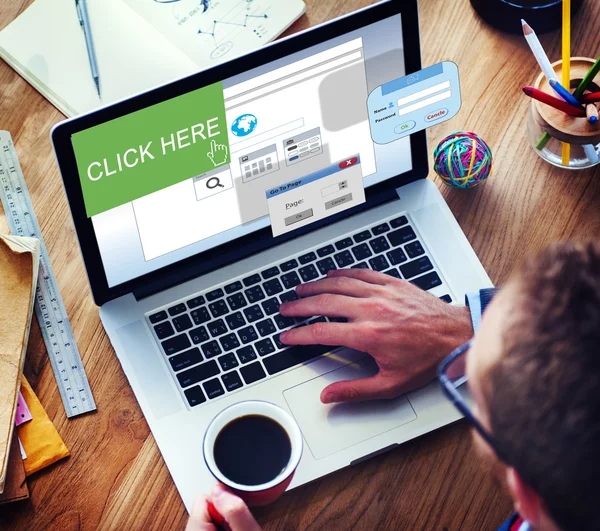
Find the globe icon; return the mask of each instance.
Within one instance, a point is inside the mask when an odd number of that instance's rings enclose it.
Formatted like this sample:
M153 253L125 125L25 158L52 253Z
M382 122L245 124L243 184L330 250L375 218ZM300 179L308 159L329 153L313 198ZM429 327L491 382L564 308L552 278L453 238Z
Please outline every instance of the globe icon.
M256 129L258 121L255 115L249 114L244 114L235 119L231 127L232 133L236 136L240 137L244 137L249 135Z

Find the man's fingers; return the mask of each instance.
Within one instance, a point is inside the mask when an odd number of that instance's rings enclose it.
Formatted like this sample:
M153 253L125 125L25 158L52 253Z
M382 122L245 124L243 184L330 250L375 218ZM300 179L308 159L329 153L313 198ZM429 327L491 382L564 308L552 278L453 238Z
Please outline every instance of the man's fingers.
M284 344L293 345L311 345L344 346L360 350L360 334L355 325L349 324L320 322L315 324L289 330L281 334L280 339Z
M298 317L306 317L323 315L333 317L340 317L351 318L360 315L360 310L357 306L357 299L341 295L326 293L287 303L280 305L280 313L285 316Z
M368 269L362 269L359 268L355 269L342 269L332 270L327 273L329 278L343 277L356 279L372 284L384 286L392 283L395 279L388 275Z
M211 521L208 511L208 501L206 497L202 495L198 495L195 501L186 527L186 531L218 531Z
M397 390L396 382L379 374L368 378L353 380L342 381L331 384L323 390L320 397L322 402L326 404L330 403L353 402L380 399L387 399L396 397L400 394Z
M296 288L297 294L302 297L308 297L326 293L336 294L359 298L363 298L377 294L381 291L381 288L373 284L345 276L338 276L336 277L330 277L320 280L299 285Z
M222 515L232 531L261 531L261 528L255 520L247 506L240 498L232 494L221 485L216 485L211 492L211 499L217 511Z

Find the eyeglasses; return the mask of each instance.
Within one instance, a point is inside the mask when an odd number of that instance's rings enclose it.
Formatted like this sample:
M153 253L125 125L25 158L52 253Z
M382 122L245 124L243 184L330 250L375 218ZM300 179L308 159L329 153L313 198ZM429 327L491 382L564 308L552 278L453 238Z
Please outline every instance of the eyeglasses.
M468 390L466 370L466 358L472 342L470 341L453 351L447 358L443 360L438 369L438 379L445 394L458 410L478 433L489 445L503 462L508 464L505 454L499 447L497 442L491 433L489 433L473 414L471 409L466 399L469 395Z

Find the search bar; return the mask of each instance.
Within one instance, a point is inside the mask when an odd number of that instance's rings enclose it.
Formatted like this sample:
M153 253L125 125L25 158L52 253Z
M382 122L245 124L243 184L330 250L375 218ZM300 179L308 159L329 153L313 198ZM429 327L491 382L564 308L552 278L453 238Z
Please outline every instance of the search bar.
M281 90L305 80L316 75L335 69L340 68L363 58L361 50L330 61L288 77L280 81L271 83L254 90L245 93L239 96L231 97L225 101L226 109L227 110L240 105L254 99L259 98L267 94Z
M405 97L398 100L398 106L401 107L405 105L436 93L446 89L450 89L450 80L443 82Z
M436 103L450 98L452 94L450 90L439 94L432 97L418 102L414 104L403 107L398 109L398 115L401 116L408 114L420 109L427 107Z
M234 188L233 180L229 165L228 165L194 178L193 181L197 201L203 200L230 189Z

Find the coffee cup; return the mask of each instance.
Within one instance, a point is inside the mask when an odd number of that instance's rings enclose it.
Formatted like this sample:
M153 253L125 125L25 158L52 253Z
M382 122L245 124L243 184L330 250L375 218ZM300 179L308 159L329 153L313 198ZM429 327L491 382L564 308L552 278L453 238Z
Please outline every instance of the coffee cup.
M283 494L291 482L301 459L303 447L303 439L299 426L290 414L275 404L262 401L244 401L233 405L220 412L212 421L208 427L203 442L203 454L208 469L217 480L251 506L262 506L273 502Z

